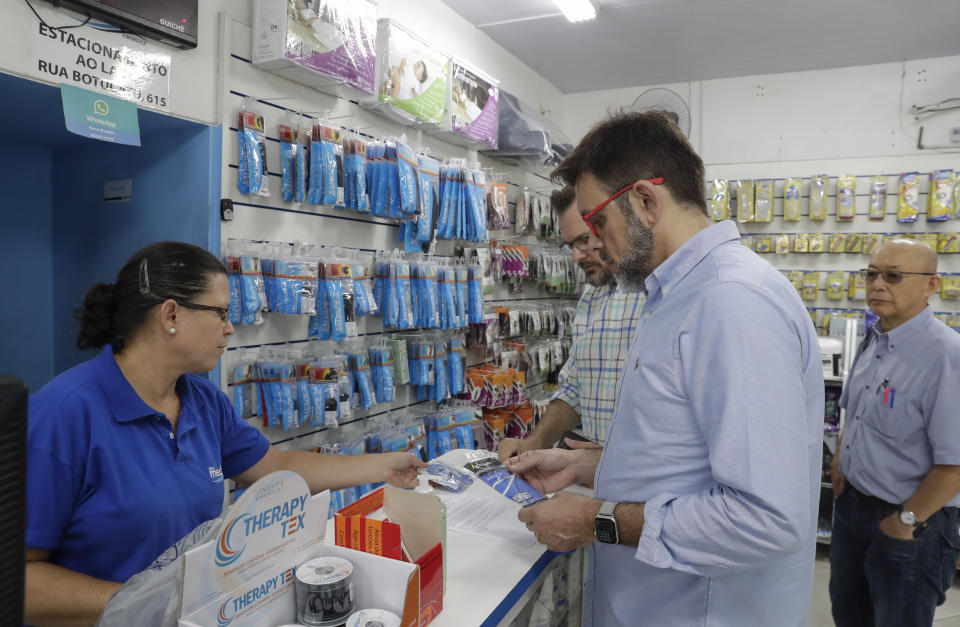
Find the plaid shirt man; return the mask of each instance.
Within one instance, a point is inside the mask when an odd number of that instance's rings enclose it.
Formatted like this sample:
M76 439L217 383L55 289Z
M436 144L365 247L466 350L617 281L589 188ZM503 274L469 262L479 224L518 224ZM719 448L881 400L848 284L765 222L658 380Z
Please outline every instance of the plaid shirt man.
M552 399L564 401L580 414L584 435L602 444L605 442L614 415L616 390L645 297L643 293L628 291L614 284L597 287L586 285L577 306L574 322L574 336L570 356L559 373L558 388Z

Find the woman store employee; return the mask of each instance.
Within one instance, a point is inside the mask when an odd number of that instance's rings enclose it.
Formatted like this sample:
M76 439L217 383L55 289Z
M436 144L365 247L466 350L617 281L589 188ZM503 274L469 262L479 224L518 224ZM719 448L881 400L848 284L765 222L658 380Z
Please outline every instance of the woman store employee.
M78 316L82 325L77 346L103 348L96 357L61 374L30 397L28 427L28 502L25 619L31 625L92 625L110 598L125 580L149 566L159 555L197 525L221 514L224 476L246 485L275 470L290 470L304 477L313 492L382 481L413 488L421 461L408 453L347 456L333 456L272 448L262 434L239 417L228 398L211 382L198 374L214 369L233 330L228 317L230 299L226 269L214 255L193 245L163 241L141 249L122 267L114 285L96 284L88 292Z

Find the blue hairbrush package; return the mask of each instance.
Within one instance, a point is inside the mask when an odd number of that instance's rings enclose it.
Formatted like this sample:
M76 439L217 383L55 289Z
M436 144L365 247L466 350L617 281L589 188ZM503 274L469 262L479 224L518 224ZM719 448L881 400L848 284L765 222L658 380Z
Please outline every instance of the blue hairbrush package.
M458 448L474 450L476 446L473 434L473 427L482 421L477 417L472 407L467 409L459 410L455 413L456 428L455 426L455 446Z
M438 267L434 264L424 264L423 268L423 275L421 281L421 297L420 301L421 315L421 326L425 328L437 328L439 325L439 304L438 285L437 281L438 275Z
M397 261L392 266L392 270L396 281L391 283L396 285L397 311L396 328L401 329L413 328L413 319L412 298L410 278L410 263L403 261Z
M298 179L304 173L298 169L298 161L301 156L302 148L299 141L298 129L291 124L278 124L278 137L280 141L282 185L282 199L286 202L302 202L303 183ZM298 199L298 190L302 194Z
M241 193L249 195L269 196L266 155L264 121L262 116L251 111L243 110L239 114L238 137L240 153L240 161L238 165L238 189Z
M370 286L370 279L366 273L366 267L362 264L352 264L351 268L353 277L356 315L365 315L376 314L379 310L372 290Z
M462 328L467 326L468 322L468 302L467 293L468 269L464 266L455 266L455 280L457 307L457 319L456 328Z
M432 400L439 402L450 397L447 381L447 358L445 342L439 341L434 344L434 385L432 395Z
M348 362L355 384L356 391L359 396L360 407L365 410L369 410L377 403L376 396L372 380L367 352L359 351L347 354Z
M469 462L464 466L486 483L505 496L525 507L544 501L546 497L541 494L522 478L506 469L496 457L482 457Z
M262 323L262 313L266 305L266 297L263 279L260 269L259 258L250 256L241 256L239 260L241 273L241 292L242 314L241 323L246 325Z
M475 324L479 324L483 322L482 270L479 265L472 265L468 267L467 293L468 315L468 323Z
M387 215L395 218L399 218L403 217L403 212L401 207L400 184L397 150L397 141L388 139L385 143L384 162L384 169L387 187Z
M419 170L418 174L419 184L419 216L417 222L417 240L421 242L429 241L432 236L433 228L433 218L439 197L440 166L439 161L428 156L419 156L418 161Z
M227 271L230 296L230 311L229 318L232 325L239 326L241 323L243 315L242 306L242 283L240 269L240 261L238 257L234 256L227 256L224 261Z
M368 353L377 403L385 403L392 402L395 397L395 389L392 370L393 365L389 349L385 347L369 347Z
M449 390L451 395L456 396L464 391L464 359L465 351L463 337L453 337L449 339L447 347L447 374Z
M398 163L398 182L400 206L401 210L404 214L411 215L417 212L417 162L412 148L403 142L397 142L396 147Z

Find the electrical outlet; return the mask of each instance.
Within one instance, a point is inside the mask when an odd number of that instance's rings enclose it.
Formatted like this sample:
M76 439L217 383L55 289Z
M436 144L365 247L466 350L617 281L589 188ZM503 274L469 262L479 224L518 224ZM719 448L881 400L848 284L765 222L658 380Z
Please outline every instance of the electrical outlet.
M960 127L955 127L951 129L950 139L951 143L960 143Z

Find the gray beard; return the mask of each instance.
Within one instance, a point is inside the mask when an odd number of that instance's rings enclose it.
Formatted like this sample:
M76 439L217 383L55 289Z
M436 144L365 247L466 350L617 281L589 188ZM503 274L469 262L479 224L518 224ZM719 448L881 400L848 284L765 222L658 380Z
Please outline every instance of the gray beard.
M645 281L652 271L652 261L655 239L651 230L644 227L638 216L633 211L631 207L625 211L621 210L627 225L627 249L619 260L613 260L605 251L601 251L601 258L612 263L617 269L619 283L629 290L647 293Z

